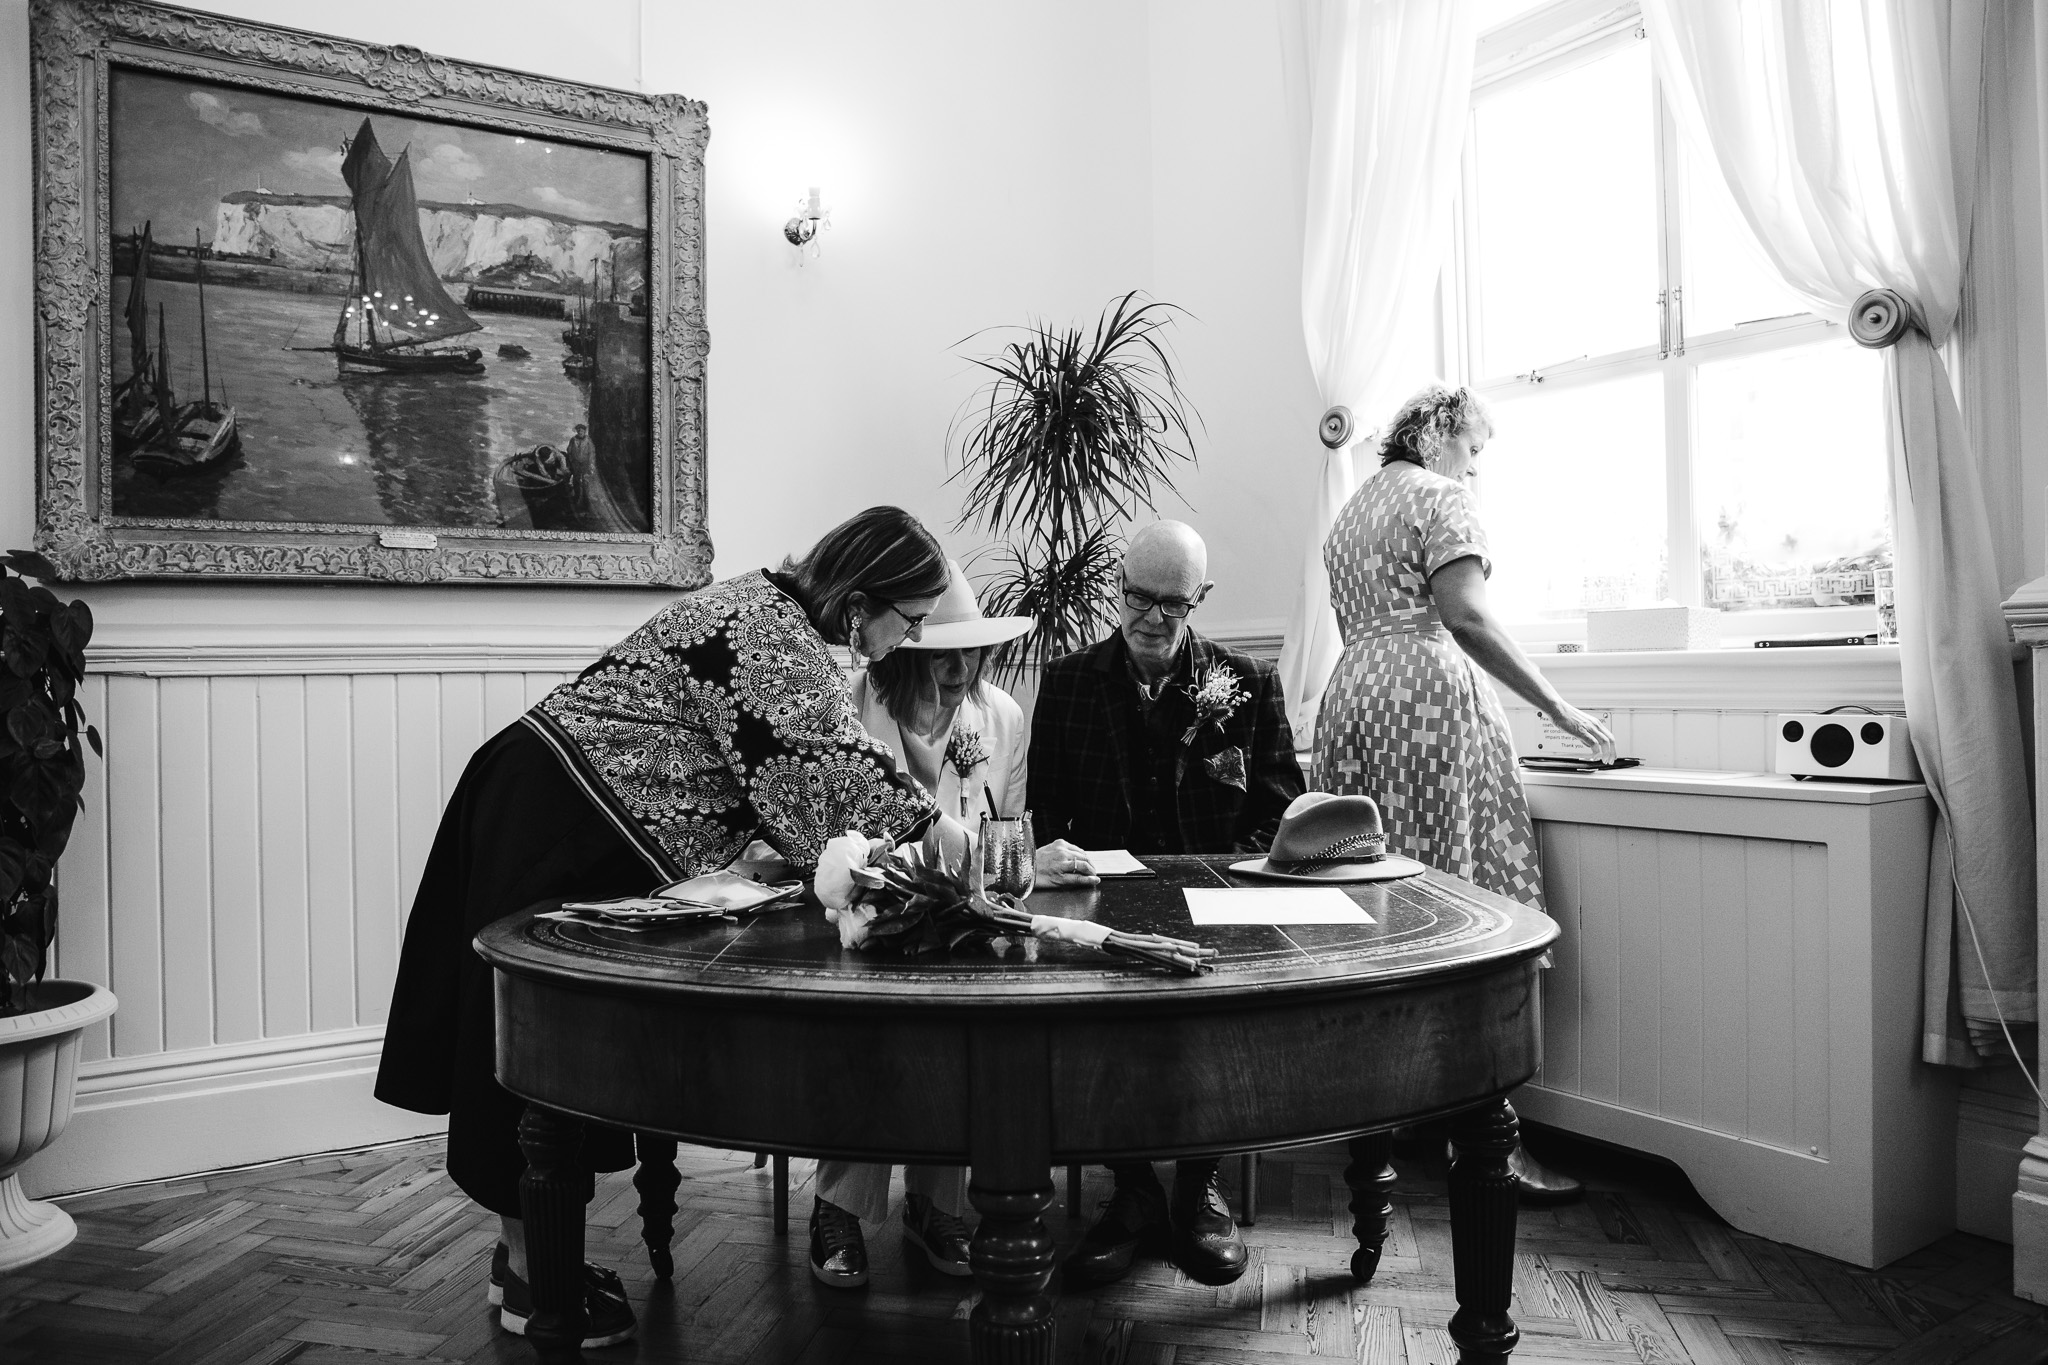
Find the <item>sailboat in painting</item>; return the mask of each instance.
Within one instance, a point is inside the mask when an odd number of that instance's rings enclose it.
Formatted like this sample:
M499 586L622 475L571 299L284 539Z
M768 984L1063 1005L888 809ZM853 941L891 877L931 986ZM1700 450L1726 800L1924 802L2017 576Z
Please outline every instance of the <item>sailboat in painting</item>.
M167 382L168 351L162 339L161 310L159 314L159 347L156 363L158 410L165 416L160 431L133 453L135 468L160 477L197 472L222 461L240 448L237 411L224 400L216 402L211 382L205 294L205 251L195 231L195 257L198 294L202 387L202 399L173 408Z
M477 373L484 370L480 348L437 346L429 344L482 328L446 291L433 267L420 230L409 148L394 162L385 156L366 117L346 153L341 171L352 195L355 224L356 264L350 295L337 320L332 345L343 373Z
M161 426L164 409L161 399L164 389L149 342L150 319L147 298L147 285L153 250L150 223L146 223L135 235L135 256L124 313L130 340L130 374L114 389L112 432L115 453L127 454L156 435Z

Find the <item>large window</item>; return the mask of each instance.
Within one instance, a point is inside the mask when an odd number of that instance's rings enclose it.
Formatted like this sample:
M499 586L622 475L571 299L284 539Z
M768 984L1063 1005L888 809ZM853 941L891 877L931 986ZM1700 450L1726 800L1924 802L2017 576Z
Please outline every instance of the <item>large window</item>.
M1757 248L1716 171L1685 147L1661 96L1638 19L1606 2L1490 0L1482 17L1502 21L1482 38L1447 307L1452 364L1492 402L1499 428L1481 461L1480 495L1495 548L1494 598L1506 615L1539 639L1592 609L1675 601L1730 612L1727 635L1871 629L1873 589L1891 566L1880 354L1863 350L1783 285Z

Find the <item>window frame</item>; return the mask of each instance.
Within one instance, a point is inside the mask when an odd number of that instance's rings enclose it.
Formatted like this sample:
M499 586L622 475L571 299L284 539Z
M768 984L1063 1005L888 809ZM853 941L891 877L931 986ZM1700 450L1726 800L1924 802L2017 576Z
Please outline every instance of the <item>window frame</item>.
M1706 606L1704 588L1698 566L1701 546L1693 481L1698 369L1703 364L1804 347L1844 337L1843 325L1814 311L1746 321L1713 332L1689 335L1684 331L1684 150L1674 114L1653 68L1650 84L1658 242L1660 341L1607 355L1569 359L1519 375L1478 375L1474 362L1481 326L1479 286L1475 273L1478 225L1468 207L1477 197L1476 119L1468 120L1461 156L1460 189L1451 214L1451 239L1440 297L1445 369L1489 401L1519 394L1523 385L1540 384L1560 390L1653 373L1663 380L1667 581L1672 600L1682 605ZM1515 87L1555 77L1647 41L1638 0L1554 0L1479 35L1470 107ZM1861 634L1876 631L1873 605L1721 611L1724 644L1745 645L1759 637L1807 633ZM1584 640L1585 616L1507 622L1519 642L1542 646ZM1478 481L1482 509L1485 491L1483 473Z

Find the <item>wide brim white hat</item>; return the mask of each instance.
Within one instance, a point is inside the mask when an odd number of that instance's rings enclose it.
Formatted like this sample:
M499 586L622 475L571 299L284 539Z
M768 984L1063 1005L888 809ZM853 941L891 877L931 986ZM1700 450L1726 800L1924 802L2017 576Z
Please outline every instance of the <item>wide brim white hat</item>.
M904 649L945 650L989 647L1023 636L1036 627L1033 618L1018 616L990 617L983 615L975 593L957 563L948 560L948 585L932 611L925 617L920 638L904 638L899 647Z

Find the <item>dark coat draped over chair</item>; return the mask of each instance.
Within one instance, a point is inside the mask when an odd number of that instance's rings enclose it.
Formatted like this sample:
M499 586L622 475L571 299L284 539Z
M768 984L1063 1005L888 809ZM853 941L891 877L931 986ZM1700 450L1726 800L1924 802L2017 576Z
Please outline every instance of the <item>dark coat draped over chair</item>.
M1087 849L1127 848L1135 854L1265 852L1287 805L1305 790L1275 666L1208 640L1191 630L1175 673L1147 717L1141 709L1122 633L1050 662L1043 675L1033 719L1029 759L1029 804L1040 843L1062 837ZM1197 717L1189 689L1216 667L1234 671L1248 696L1221 725L1204 725L1189 745L1181 739Z

